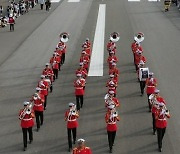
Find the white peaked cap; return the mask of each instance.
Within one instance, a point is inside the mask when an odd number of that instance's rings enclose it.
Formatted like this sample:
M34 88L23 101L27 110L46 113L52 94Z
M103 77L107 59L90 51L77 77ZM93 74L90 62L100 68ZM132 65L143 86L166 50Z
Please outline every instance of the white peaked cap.
M86 141L85 140L81 138L77 140L78 143L82 143Z
M161 90L155 89L155 93L159 93L160 91Z
M39 91L42 89L38 87L37 88L36 86L36 90Z
M45 78L45 75L41 75L41 78Z
M23 104L24 105L28 105L31 104L27 101L24 101Z
M150 72L149 75L151 75L151 76L155 74L152 72Z
M109 94L114 94L114 91L109 91Z
M112 74L108 75L111 77L114 77L114 75Z
M162 107L166 105L163 103L161 101L158 105Z
M85 52L83 49L82 54L86 54L86 50Z
M51 64L47 63L46 62L46 66L49 66Z
M116 107L114 106L116 105L112 104L107 107L110 109L114 109Z
M113 66L116 66L116 63L112 63Z
M79 73L75 76L80 77L83 75Z
M70 101L69 106L74 106L75 104L71 102Z
M82 66L83 64L83 62L82 62L78 65Z

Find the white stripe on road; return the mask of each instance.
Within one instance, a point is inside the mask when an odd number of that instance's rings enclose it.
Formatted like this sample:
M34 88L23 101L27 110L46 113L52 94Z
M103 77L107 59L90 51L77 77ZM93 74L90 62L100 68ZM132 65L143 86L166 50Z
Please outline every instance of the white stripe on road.
M68 0L68 2L80 2L80 0Z
M127 1L134 2L140 2L140 0L129 0Z
M106 4L100 4L99 6L99 10L97 19L97 23L95 33L93 45L91 58L90 65L89 69L88 76L103 76L103 69L104 53L104 42L105 24L105 20Z
M51 3L57 3L61 1L62 0L51 0Z

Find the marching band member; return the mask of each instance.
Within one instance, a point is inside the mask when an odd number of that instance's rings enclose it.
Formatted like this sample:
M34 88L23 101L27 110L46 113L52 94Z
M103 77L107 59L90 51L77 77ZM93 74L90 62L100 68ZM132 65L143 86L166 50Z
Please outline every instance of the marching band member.
M54 80L54 75L53 71L50 67L50 64L48 63L46 63L46 65L42 73L42 75L47 76L48 76L52 83Z
M172 0L164 0L164 4L165 12L168 11L169 11L169 10Z
M117 126L116 122L120 120L120 119L117 112L112 104L111 106L110 104L109 109L105 116L105 120L107 124L107 129L108 139L110 151L108 152L112 153L112 148L114 144L115 136L116 136Z
M91 44L88 37L87 39L86 37L86 41L84 42L82 46L83 50L85 50L86 53L89 57L90 59L91 53Z
M76 103L77 109L79 112L81 107L82 109L83 105L83 99L84 93L85 83L86 83L85 79L82 78L82 74L77 74L77 78L74 82L75 91L76 99Z
M110 52L113 51L114 51L115 54L116 52L116 46L115 42L113 42L110 38L109 41L107 44L107 50L109 53L110 56Z
M118 85L116 80L114 79L114 75L112 74L110 74L110 79L107 81L106 86L106 88L107 86L109 90L107 91L114 91L114 95L116 98L116 91L117 85Z
M108 106L113 105L115 105L115 107L119 107L120 105L120 104L119 100L115 97L114 96L114 91L110 91L108 92L110 93L106 94L105 99L105 107L109 108L108 107Z
M78 144L78 147L75 147L73 150L72 154L92 154L92 152L90 148L90 147L85 146L85 140L83 139L79 139L77 140Z
M83 63L83 67L88 71L89 64L90 60L88 54L87 56L86 51L82 51L82 53L80 59L80 63Z
M47 81L45 81L45 76L43 75L41 75L41 79L38 83L38 87L41 88L41 92L44 96L44 110L46 110L47 100L48 93L48 89L49 85Z
M109 69L113 68L112 67L112 64L115 63L119 62L118 61L118 58L116 57L114 52L112 51L108 52L110 53L109 58L108 56L107 62L109 65Z
M143 61L139 61L141 62L138 64L138 72L137 70L138 74L138 77L140 85L141 95L142 96L143 96L145 87L146 85L146 78L140 77L141 73L142 75L143 77L143 73L140 72L143 71L140 69L145 67L145 63ZM148 74L147 75L148 77Z
M76 134L77 130L76 130L78 126L77 118L79 118L79 115L77 111L76 112L76 107L73 103L69 103L69 108L65 113L65 121L67 121L67 128L68 138L69 152L72 150L72 140L71 133L72 131L73 139L73 144L75 144L76 140Z
M117 67L116 68L116 63L112 63L112 67L109 71L109 75L112 74L114 75L114 79L118 82L118 78L120 73Z
M155 90L157 85L157 81L154 77L153 79L153 74L155 73L151 72L149 74L149 78L146 79L146 87L147 85L146 91L148 99L149 111L151 111L151 105L149 100L149 96L154 93Z
M159 103L159 109L157 110L155 114L156 124L157 134L158 144L159 152L162 152L162 141L166 130L167 124L167 119L165 118L170 118L170 114L168 110L167 111L166 107L164 103Z
M31 101L35 102L34 103L33 110L34 110L36 119L37 131L38 132L40 128L40 125L43 125L44 115L43 116L44 107L43 102L44 104L44 96L39 94L40 93L35 93L32 97Z
M135 63L135 59L136 53L140 51L141 52L143 52L143 50L140 44L139 42L138 44L138 42L134 40L134 41L131 46L131 48L133 53L134 61L134 65Z
M135 55L135 63L136 71L138 71L138 66L140 63L140 61L144 61L142 62L146 63L146 58L141 54L143 53L138 51Z
M153 133L155 136L156 132L156 127L155 122L156 124L155 116L156 110L157 112L159 105L158 107L159 103L163 103L166 104L165 100L160 96L160 90L156 89L154 93L155 94L152 94L149 96L151 105L152 118L153 126Z
M57 61L55 59L52 64L52 66L54 77L54 82L56 78L57 79L58 79L58 75L59 65Z
M21 120L21 124L23 135L23 137L24 149L22 150L26 151L27 149L27 136L28 134L26 133L29 133L29 143L31 144L33 140L33 136L32 127L34 126L34 122L33 119L35 116L34 117L34 112L31 107L32 105L28 102L27 101L22 104L24 104L24 108L20 110L19 115L19 119Z
M61 50L62 55L61 58L61 64L63 65L65 61L65 55L67 51L67 48L64 42L61 41L59 42L57 48L58 46L59 50Z
M85 80L88 74L87 70L85 69L83 63L78 64L81 66L76 70L76 76L78 74L82 74L82 76Z

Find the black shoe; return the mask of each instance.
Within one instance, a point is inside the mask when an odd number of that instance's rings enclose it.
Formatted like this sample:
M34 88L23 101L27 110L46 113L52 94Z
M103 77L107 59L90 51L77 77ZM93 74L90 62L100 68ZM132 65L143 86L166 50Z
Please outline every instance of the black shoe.
M71 152L72 150L72 148L68 148L70 149L67 151Z
M34 141L32 140L30 140L29 143L30 144Z
M159 152L162 152L162 148L159 148Z
M46 110L46 107L44 107L44 110Z
M153 135L156 135L156 132L154 130Z
M27 149L27 147L25 147L24 146L23 151L26 151Z
M109 153L112 153L112 147L109 151Z
M73 144L76 144L76 141L73 141Z

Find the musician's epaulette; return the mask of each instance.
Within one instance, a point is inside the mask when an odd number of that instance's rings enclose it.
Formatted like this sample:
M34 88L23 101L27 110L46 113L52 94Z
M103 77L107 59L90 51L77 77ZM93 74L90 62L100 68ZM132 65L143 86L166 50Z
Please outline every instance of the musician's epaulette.
M85 147L85 149L90 149L90 147Z

